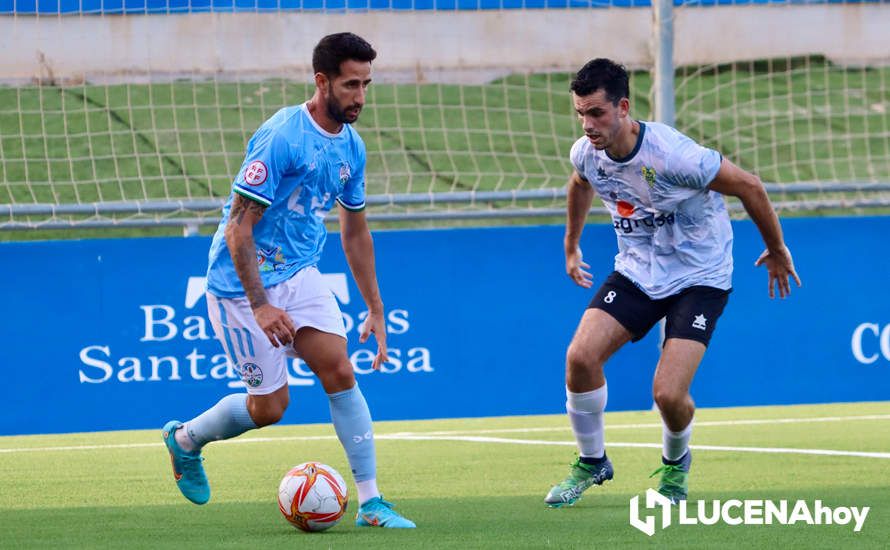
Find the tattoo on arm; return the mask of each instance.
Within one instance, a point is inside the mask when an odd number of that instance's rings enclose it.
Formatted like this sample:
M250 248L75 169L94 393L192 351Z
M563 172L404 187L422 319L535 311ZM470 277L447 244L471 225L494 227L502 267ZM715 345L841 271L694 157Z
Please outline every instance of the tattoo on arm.
M237 226L243 224L246 212L251 212L255 217L257 222L262 216L266 207L255 201L247 198L241 195L235 194L230 214L230 223L234 222Z
M227 237L227 243L235 268L252 308L255 309L269 302L268 301L258 269L255 242L253 238L253 226L261 217L265 210L265 206L237 194L233 201L228 224L231 232ZM248 212L252 214L248 219L249 227L243 227L245 223L245 217Z
M252 309L255 309L268 303L266 293L262 283L257 264L256 250L252 236L241 240L235 248L233 256L236 271L239 276Z

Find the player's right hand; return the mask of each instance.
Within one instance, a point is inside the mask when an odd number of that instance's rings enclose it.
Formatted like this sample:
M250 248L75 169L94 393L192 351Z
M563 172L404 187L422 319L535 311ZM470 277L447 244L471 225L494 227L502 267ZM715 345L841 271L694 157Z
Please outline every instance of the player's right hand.
M254 316L259 326L267 336L271 344L275 347L282 345L290 345L293 341L295 336L296 330L290 317L285 311L267 303L260 306L253 310Z
M379 370L382 364L389 361L386 339L386 324L384 316L382 312L369 312L368 317L360 327L360 333L359 342L363 343L367 341L371 333L374 333L378 346L378 350L372 365L373 370Z
M580 248L575 248L574 250L566 252L566 271L568 276L578 285L584 288L591 288L593 283L593 278L592 274L585 270L591 267L583 261L583 256Z

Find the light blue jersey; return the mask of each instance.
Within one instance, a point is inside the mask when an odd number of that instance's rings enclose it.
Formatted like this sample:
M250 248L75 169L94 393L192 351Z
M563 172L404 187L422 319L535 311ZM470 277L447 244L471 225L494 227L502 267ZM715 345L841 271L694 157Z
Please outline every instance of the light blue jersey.
M722 158L718 152L701 146L672 127L654 122L640 122L640 134L634 150L625 158L613 159L603 150L596 150L587 137L582 137L573 145L570 157L575 170L592 185L612 216L619 250L615 260L615 270L633 281L652 299L662 299L691 286L702 285L727 290L731 288L732 260L732 230L722 195L706 188L718 174Z
M336 201L344 208L356 212L365 207L364 173L366 160L365 145L355 130L346 123L338 134L328 133L315 122L304 105L283 108L265 122L255 133L248 144L246 156L232 189L210 249L207 282L208 291L219 297L244 296L244 289L234 267L224 236L232 202L236 193L266 206L264 214L253 230L259 271L265 288L287 280L304 267L316 265L320 258L327 234L323 220Z

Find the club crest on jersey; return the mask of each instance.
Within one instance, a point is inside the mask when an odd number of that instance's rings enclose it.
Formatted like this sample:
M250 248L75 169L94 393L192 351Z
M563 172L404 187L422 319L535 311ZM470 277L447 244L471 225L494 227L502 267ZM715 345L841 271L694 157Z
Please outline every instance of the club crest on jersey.
M642 176L650 188L655 186L656 171L652 168L647 167L643 166L641 169Z
M348 164L344 164L340 166L339 175L339 179L341 184L345 184L349 179L351 175L351 172Z
M257 387L261 385L263 381L263 373L260 367L253 363L244 363L241 368L241 376L244 383L251 387Z
M252 186L256 186L260 185L266 181L268 173L267 166L261 161L257 160L250 163L244 171L244 179L247 184Z
M597 179L601 180L605 180L608 179L608 175L602 167L597 167Z

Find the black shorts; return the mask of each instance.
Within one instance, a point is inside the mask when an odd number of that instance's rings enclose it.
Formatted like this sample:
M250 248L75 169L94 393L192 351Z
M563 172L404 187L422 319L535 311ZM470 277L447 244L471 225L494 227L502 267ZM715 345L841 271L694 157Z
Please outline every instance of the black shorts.
M641 340L661 318L666 318L665 339L680 338L697 341L707 346L710 340L718 319L723 311L731 291L705 286L694 286L686 288L674 295L660 299L652 299L626 277L614 271L605 281L591 302L588 307L601 309L613 317L632 334L634 342Z

